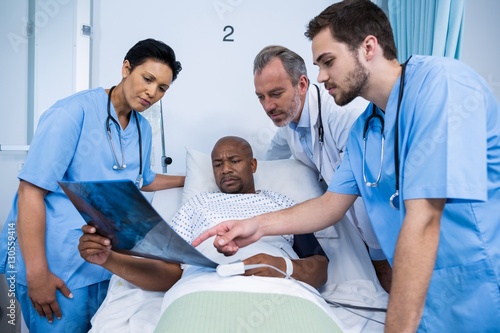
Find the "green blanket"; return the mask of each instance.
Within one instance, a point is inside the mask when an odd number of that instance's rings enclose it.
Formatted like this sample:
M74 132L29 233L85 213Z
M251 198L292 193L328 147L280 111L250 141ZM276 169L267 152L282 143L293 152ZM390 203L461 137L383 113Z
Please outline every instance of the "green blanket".
M321 332L336 333L342 332L338 325L323 310L313 303L300 297L278 294L238 292L204 291L187 294L175 301L164 311L154 333L203 333L207 332L222 333L254 332L285 333Z

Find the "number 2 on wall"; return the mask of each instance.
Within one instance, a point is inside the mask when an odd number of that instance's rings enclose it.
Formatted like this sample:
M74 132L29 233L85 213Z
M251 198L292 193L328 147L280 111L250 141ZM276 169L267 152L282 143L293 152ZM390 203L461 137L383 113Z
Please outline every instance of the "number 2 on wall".
M234 32L234 28L230 25L228 25L224 27L223 31L226 32L226 30L230 31L223 37L223 41L228 42L234 42L234 40L233 38L229 38Z

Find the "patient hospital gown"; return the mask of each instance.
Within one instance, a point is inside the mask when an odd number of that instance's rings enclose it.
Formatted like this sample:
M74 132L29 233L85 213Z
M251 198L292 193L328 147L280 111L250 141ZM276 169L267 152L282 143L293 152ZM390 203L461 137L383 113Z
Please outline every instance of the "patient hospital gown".
M242 219L251 217L265 213L290 207L295 204L293 200L284 195L271 191L263 190L253 194L229 194L218 192L207 192L196 195L183 205L174 217L170 223L171 227L188 242L191 242L204 231L217 224L223 221L233 219ZM294 240L292 235L286 235L282 237L292 245Z

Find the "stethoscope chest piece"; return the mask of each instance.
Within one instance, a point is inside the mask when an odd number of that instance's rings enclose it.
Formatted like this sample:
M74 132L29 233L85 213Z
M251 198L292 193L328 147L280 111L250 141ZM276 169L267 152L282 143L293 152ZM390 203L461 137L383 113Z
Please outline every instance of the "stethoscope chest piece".
M142 174L139 174L137 178L135 183L136 185L139 189L142 188L143 184L143 179Z
M399 192L397 189L396 192L393 194L391 196L389 200L390 204L391 207L397 210L401 209L400 208L399 199Z
M112 168L114 169L112 170L121 170L126 168L126 164L123 164L119 166L115 164L114 164Z

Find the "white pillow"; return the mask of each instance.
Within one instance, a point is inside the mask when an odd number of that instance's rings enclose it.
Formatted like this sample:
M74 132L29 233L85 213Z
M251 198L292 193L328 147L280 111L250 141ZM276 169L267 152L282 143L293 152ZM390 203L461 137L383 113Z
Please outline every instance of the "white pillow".
M262 161L258 160L256 172L254 176L256 190L271 190L286 195L298 203L321 195L325 192L324 182L319 182L315 171L297 160L289 159L284 160ZM215 182L212 168L211 157L207 154L191 149L187 149L186 158L186 177L183 190L182 203L186 203L192 196L201 192L212 191L219 191Z

